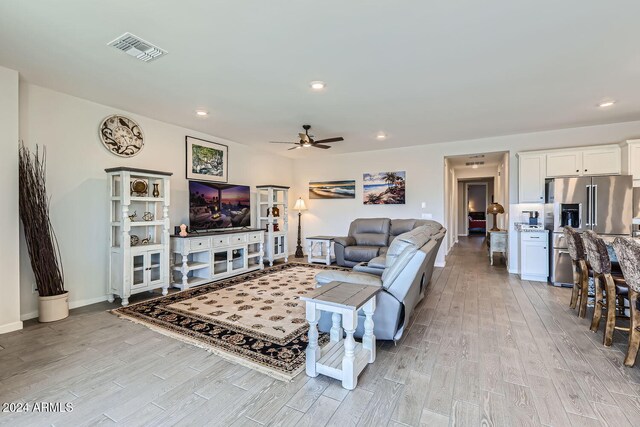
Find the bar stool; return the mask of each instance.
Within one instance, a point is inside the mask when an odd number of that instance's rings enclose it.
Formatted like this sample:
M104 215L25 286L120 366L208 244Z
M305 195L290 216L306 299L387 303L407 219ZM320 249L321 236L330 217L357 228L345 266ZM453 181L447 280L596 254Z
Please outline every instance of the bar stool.
M630 327L628 348L624 363L625 365L630 367L634 366L637 355L640 345L640 300L639 296L640 290L640 243L632 238L617 237L613 243L613 247L617 256L623 273L629 287L628 293L630 316Z
M604 345L608 347L612 345L613 335L615 329L629 332L629 328L622 327L616 325L616 311L618 301L622 300L618 296L628 297L628 287L622 275L611 275L611 264L609 255L606 244L595 232L589 230L583 233L584 242L587 252L587 256L593 271L596 291L595 300L594 311L590 330L597 333L602 315L602 308L607 309L607 316L604 335Z
M572 260L573 272L573 289L570 304L570 308L575 309L577 304L579 308L578 316L582 318L586 317L586 309L588 298L589 273L584 246L580 234L576 232L573 228L566 226L563 231L567 243L570 256Z

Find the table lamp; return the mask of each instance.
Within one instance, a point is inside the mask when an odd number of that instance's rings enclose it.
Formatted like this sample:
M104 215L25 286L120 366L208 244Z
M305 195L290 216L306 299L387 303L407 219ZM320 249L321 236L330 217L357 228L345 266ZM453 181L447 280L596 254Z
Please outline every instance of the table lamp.
M298 211L298 228L297 245L295 254L295 258L303 258L304 256L301 244L301 212L308 209L307 208L304 201L301 196L296 202L293 209Z
M492 214L493 216L493 229L492 227L490 231L500 231L500 230L497 226L497 214L502 214L505 212L503 206L496 202L492 202L488 207L487 210L487 214Z

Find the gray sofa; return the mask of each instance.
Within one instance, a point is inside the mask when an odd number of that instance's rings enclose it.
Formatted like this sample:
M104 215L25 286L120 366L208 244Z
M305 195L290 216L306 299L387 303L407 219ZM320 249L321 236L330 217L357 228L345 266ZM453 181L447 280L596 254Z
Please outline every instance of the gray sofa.
M381 291L376 297L376 310L373 317L374 323L374 333L377 339L386 340L396 340L400 339L417 303L424 297L426 287L431 280L436 256L446 232L440 224L434 221L429 222L393 238L389 247L384 253L384 264L380 275L366 272L350 271L324 270L316 275L316 280L319 286L335 281L363 284L382 287ZM331 328L331 314L322 312L318 328L327 333ZM360 311L358 327L354 335L361 337L363 333L364 314Z
M334 249L336 257L336 262L339 266L352 267L364 262L369 262L380 256L385 255L389 246L398 235L405 233L419 226L428 225L440 228L440 224L435 221L428 220L408 219L370 218L360 218L351 222L347 237L335 237L334 242ZM380 259L374 262L378 268L384 268L384 260Z

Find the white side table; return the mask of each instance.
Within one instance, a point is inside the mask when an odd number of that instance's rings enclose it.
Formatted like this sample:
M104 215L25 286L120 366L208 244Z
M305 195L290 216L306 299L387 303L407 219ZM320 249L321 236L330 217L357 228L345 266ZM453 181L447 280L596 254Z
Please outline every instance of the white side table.
M309 343L306 350L306 372L308 376L316 377L319 373L341 381L344 388L352 391L357 386L357 377L368 364L375 362L376 352L376 339L373 333L374 324L372 319L375 309L376 295L380 290L379 286L363 285L333 281L299 298L306 302L306 317L309 324ZM330 334L330 343L322 349L318 345L318 331L317 326L320 316L320 311L332 312L332 326ZM353 336L358 323L358 310L362 307L365 314L364 333L361 343L356 343ZM347 334L343 340L343 333Z
M508 243L508 232L505 230L498 231L489 231L489 250L490 264L493 265L493 254L497 252L503 253L506 261L508 250L507 251Z
M308 249L308 263L319 262L327 265L331 265L331 263L335 262L335 256L332 255L332 245L334 238L330 236L314 236L306 238ZM319 252L315 249L319 248Z

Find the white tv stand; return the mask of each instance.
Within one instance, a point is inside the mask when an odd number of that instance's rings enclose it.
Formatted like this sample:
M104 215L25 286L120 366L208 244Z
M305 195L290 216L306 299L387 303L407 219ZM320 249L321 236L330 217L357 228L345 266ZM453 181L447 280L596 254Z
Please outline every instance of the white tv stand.
M247 272L264 268L264 230L256 229L237 229L232 230L192 233L185 237L177 235L171 236L171 244L173 280L171 285L182 290Z

